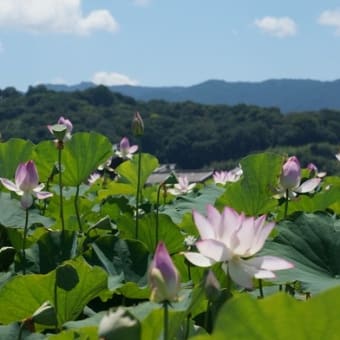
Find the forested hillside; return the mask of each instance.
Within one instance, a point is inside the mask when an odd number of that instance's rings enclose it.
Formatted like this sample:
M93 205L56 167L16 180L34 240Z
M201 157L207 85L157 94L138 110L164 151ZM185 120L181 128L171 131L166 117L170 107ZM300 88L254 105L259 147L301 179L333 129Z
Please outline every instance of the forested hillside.
M118 143L122 136L128 136L132 141L131 122L134 112L139 111L144 119L145 127L145 134L142 139L143 150L157 156L162 163L171 162L182 168L199 168L206 167L223 168L234 166L240 158L250 153L271 149L286 154L297 154L301 159L303 167L313 161L319 168L330 173L340 173L340 164L333 155L340 150L340 111L325 110L284 115L276 108L265 108L243 105L230 106L222 105L204 105L191 102L171 103L160 101L139 102L130 97L111 92L107 87L100 86L82 91L70 92L55 92L42 86L31 87L24 95L13 88L0 89L0 118L2 139L6 140L12 137L27 138L36 143L51 137L45 125L55 123L61 114L73 121L75 131L96 131L107 135L113 143Z
M223 80L208 80L199 84L188 86L152 87L146 86L116 85L110 87L111 91L120 93L127 96L130 96L137 100L149 101L150 100L164 100L170 102L176 102L191 101L202 104L213 105L217 104L234 105L240 104L255 105L262 107L269 107L274 106L279 108L284 113L297 112L301 112L309 110L316 111L326 108L331 109L340 109L340 80L328 81L322 81L306 79L270 79L259 82L227 82ZM95 84L88 82L84 82L76 85L59 85L47 84L48 89L70 92L77 90L84 90L95 86Z

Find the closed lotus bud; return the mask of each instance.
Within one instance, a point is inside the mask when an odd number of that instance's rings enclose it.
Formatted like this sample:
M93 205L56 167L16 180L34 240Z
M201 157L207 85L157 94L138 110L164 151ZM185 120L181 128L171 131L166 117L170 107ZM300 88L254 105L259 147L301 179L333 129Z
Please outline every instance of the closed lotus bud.
M46 301L35 311L32 317L33 322L36 323L49 326L55 326L57 322L57 318L55 308L49 301Z
M102 318L99 325L98 330L99 339L106 340L126 339L133 340L139 340L141 333L141 328L140 323L130 312L120 307L114 312L110 311Z
M208 270L204 278L204 290L208 300L211 301L215 301L219 298L221 291L220 283L219 282L216 278L212 270Z
M136 136L142 136L144 133L144 123L140 114L138 113L140 112L136 112L133 119L132 124L132 131L135 137Z
M151 289L151 295L150 300L156 302L166 302L176 301L178 297L178 293L180 288L180 279L179 274L177 269L173 263L164 243L160 242L157 247L154 257L149 268L149 282Z
M283 188L287 190L293 189L299 186L300 185L301 177L301 169L299 161L296 156L293 156L288 158L288 159L284 164L282 168L282 171L280 179L280 183Z

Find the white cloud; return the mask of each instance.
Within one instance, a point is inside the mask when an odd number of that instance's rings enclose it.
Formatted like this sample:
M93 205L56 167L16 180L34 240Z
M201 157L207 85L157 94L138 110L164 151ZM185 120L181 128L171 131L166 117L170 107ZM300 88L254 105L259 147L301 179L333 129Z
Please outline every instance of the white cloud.
M138 83L137 81L129 78L128 76L121 74L113 72L97 72L93 75L92 80L92 82L99 85L99 84L108 86L119 85L137 85Z
M318 23L321 25L323 25L335 27L336 31L335 31L337 35L340 35L340 9L336 9L334 10L327 10L322 12L318 19Z
M267 16L260 19L256 19L254 24L264 32L272 35L281 38L289 36L294 36L297 32L297 26L295 22L291 18L287 17L277 17Z
M118 24L109 11L103 9L91 11L87 16L82 13L81 4L81 0L0 0L0 26L13 28L41 33L51 32L86 35L95 30L104 30L110 32L116 32L118 29Z

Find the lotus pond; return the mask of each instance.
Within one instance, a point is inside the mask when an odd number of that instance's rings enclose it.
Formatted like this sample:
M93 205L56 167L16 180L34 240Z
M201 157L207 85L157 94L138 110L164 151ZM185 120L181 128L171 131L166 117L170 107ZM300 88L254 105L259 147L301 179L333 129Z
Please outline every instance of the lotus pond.
M242 159L238 167L228 171L216 171L212 177L200 183L194 183L172 172L159 183L149 184L148 178L160 165L157 158L143 150L143 122L140 115L135 114L131 136L125 137L113 147L108 137L94 132L76 132L70 120L61 117L56 125L50 125L51 139L36 144L16 137L0 144L0 339L167 339L321 339L340 339L340 279L340 178L319 172L315 164L301 165L297 157L266 152L250 155Z

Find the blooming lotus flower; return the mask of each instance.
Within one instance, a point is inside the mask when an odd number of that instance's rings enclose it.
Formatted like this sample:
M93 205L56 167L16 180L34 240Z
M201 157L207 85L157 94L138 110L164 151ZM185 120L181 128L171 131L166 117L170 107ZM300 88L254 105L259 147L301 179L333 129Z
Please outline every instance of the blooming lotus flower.
M340 153L339 153L334 156L340 161Z
M320 184L321 178L312 178L305 181L301 184L301 169L299 161L296 156L291 156L283 165L281 174L280 179L279 186L277 189L277 193L281 196L286 197L288 191L288 197L295 197L299 193L310 193L314 191L316 187Z
M133 155L138 149L138 145L132 145L131 147L129 141L127 137L123 137L119 145L119 150L116 150L115 153L118 157L125 159L132 159Z
M65 119L62 115L58 120L57 124L53 125L49 125L47 126L50 132L56 137L58 141L62 141L65 142L71 139L71 134L73 129L73 125L69 119Z
M178 178L177 177L178 183L174 184L174 188L171 188L167 190L170 194L175 195L175 196L192 192L193 189L196 185L196 183L191 183L190 185L187 176L180 176Z
M200 235L200 240L195 244L199 252L184 252L186 259L195 265L202 267L208 267L217 262L223 263L223 268L230 276L233 281L239 285L246 288L252 288L252 279L274 279L276 274L272 271L292 268L294 266L285 260L274 256L266 256L252 257L262 249L266 239L276 224L272 222L266 222L266 216L263 215L257 218L253 217L247 217L243 214L239 214L231 208L226 207L222 213L211 205L207 205L207 218L196 211L193 212L193 218Z
M177 296L180 288L180 279L178 271L174 265L168 252L163 242L159 242L158 246L157 246L153 260L149 268L149 282L151 289L151 295L150 300L156 302L163 302L167 301L169 302L177 300Z
M243 173L243 171L241 167L240 166L228 171L215 171L213 174L213 179L216 184L221 184L225 185L228 182L235 182L239 180Z
M53 193L42 191L40 191L44 188L44 184L39 184L39 179L36 167L33 161L31 160L25 163L20 163L16 170L15 177L15 183L5 178L0 178L1 183L5 186L8 190L16 192L17 195L21 196L21 206L25 209L29 208L33 203L33 196L39 199L45 199L51 197Z

